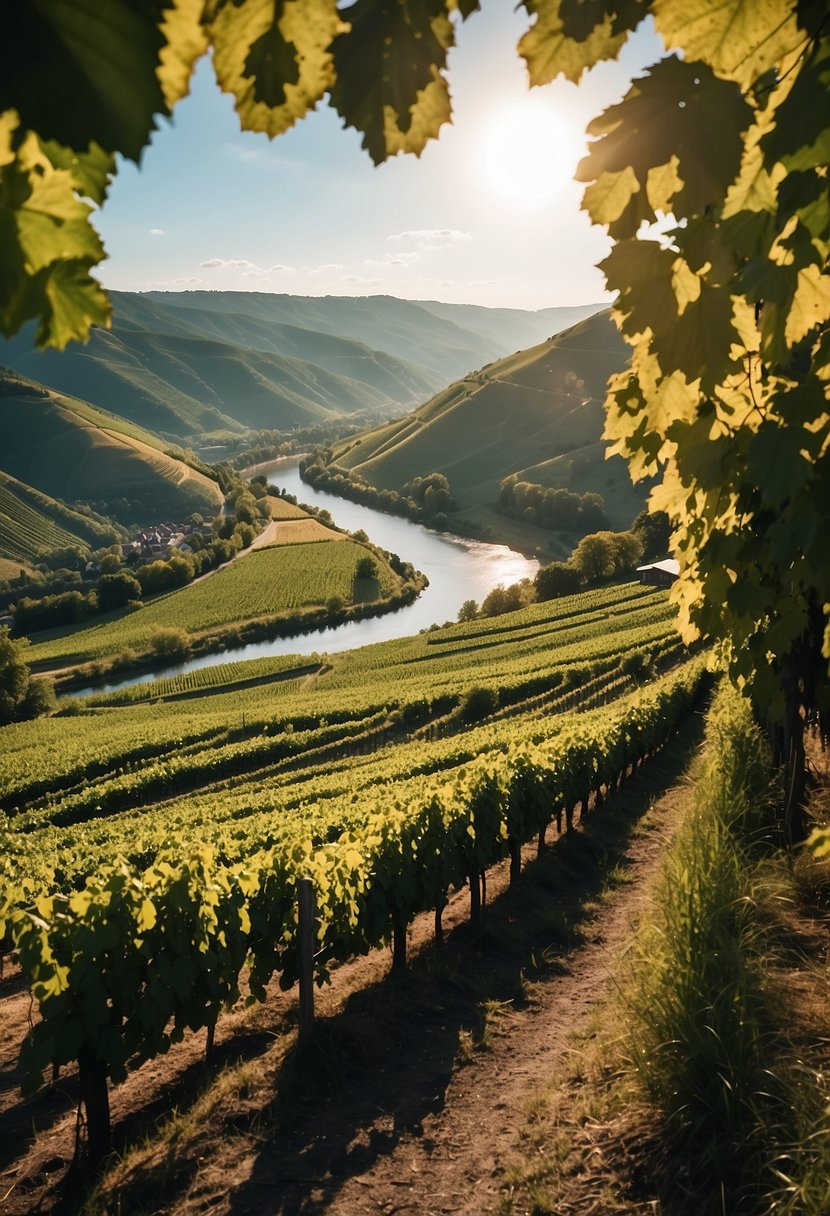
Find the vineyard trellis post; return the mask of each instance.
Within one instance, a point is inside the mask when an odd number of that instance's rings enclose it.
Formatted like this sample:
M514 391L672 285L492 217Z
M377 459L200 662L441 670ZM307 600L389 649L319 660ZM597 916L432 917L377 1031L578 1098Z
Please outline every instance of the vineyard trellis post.
M309 877L301 877L297 884L299 968L299 1032L302 1039L312 1031L314 1020L314 993L313 989L314 975L315 913L315 896L313 882Z

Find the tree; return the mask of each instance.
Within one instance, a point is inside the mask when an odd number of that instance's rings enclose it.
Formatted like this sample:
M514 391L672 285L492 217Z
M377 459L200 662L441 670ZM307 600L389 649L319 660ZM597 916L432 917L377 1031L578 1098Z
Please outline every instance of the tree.
M635 517L630 530L641 540L643 548L643 557L647 559L661 556L668 552L669 548L671 528L668 516L664 511L650 512L646 508Z
M42 679L32 679L24 655L28 644L25 640L13 641L8 627L2 626L0 630L0 726L14 721L31 719L52 710L55 706L54 690L50 682Z
M534 582L538 601L548 600L572 593L578 590L580 583L580 575L575 565L561 562L554 562L540 568L535 575Z
M355 577L361 579L377 579L378 575L378 566L376 560L372 557L367 555L358 559L355 569Z
M98 608L102 612L121 607L133 601L141 600L142 591L141 585L135 577L126 571L120 571L116 573L104 574L97 580L96 589Z
M478 603L473 599L468 599L463 602L458 611L457 618L458 622L467 623L475 620L478 616Z
M581 581L591 583L609 578L614 574L616 567L616 551L612 533L606 531L588 535L581 540L572 554L570 562L578 573Z
M614 316L632 349L631 366L611 382L606 433L637 479L662 476L649 501L670 518L681 575L673 590L686 640L702 635L717 640L734 678L747 686L792 770L791 807L799 802L804 714L828 711L830 639L830 550L825 541L830 498L830 415L826 403L830 366L830 208L827 204L827 165L830 160L830 22L822 0L521 0L532 24L518 45L534 85L562 76L576 83L595 62L615 58L632 31L649 18L671 54L634 82L624 98L589 125L593 143L577 174L586 184L583 206L614 242L602 267L615 298ZM89 217L106 193L118 153L137 161L156 121L187 93L194 63L210 49L219 85L234 95L243 126L273 136L289 127L326 95L347 126L356 128L375 163L400 152L419 152L451 116L445 65L457 22L479 8L478 0L358 0L340 9L336 0L146 0L111 0L95 9L43 2L14 6L0 40L0 230L3 246L0 330L11 335L29 318L38 318L38 341L60 347L110 319L109 301L90 273L105 253ZM32 70L32 47L43 70Z

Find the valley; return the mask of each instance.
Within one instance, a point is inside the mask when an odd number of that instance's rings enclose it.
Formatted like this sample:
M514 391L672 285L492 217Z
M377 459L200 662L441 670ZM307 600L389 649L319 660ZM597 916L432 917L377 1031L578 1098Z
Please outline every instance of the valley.
M830 1213L830 549L830 206L830 21L815 0L496 0L40 1L4 6L0 58L0 1206L5 1216L821 1216Z

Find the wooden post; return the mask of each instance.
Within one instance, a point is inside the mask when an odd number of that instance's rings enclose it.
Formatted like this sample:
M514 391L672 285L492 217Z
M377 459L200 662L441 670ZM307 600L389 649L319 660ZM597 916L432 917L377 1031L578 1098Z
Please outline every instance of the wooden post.
M469 876L470 894L470 920L472 924L477 926L480 922L481 904L481 893L480 876L477 868L474 864L471 868Z
M87 1046L78 1053L80 1098L85 1111L89 1160L92 1167L96 1169L111 1151L111 1138L110 1113L106 1067L96 1056L93 1049Z
M393 953L392 966L393 970L404 970L406 967L407 953L407 927L396 919L393 928Z
M515 837L511 835L508 840L508 844L510 859L509 880L511 885L517 881L521 874L521 846L519 841Z
M434 919L434 935L435 945L441 947L444 943L444 939L442 919L443 912L446 902L440 901L436 903Z
M313 966L315 938L315 900L313 884L311 878L299 878L297 885L298 913L299 980L299 1031L301 1039L306 1037L313 1029L314 1015Z

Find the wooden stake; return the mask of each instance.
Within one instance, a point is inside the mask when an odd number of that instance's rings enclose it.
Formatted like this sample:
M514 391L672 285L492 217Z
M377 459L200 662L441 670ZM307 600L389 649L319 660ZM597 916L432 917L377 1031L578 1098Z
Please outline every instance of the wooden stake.
M393 955L392 966L393 970L404 970L406 967L407 949L407 930L406 925L396 922L393 927Z
M519 841L511 835L508 840L508 844L510 859L509 880L511 885L517 881L521 874L521 846Z
M111 1150L110 1112L106 1066L98 1060L92 1048L86 1046L78 1053L80 1097L84 1107L87 1130L88 1156L92 1167L96 1169Z
M301 1039L306 1037L312 1030L314 1019L314 995L313 984L315 933L315 900L313 884L311 878L300 878L297 885L298 913L299 979L299 1030Z

